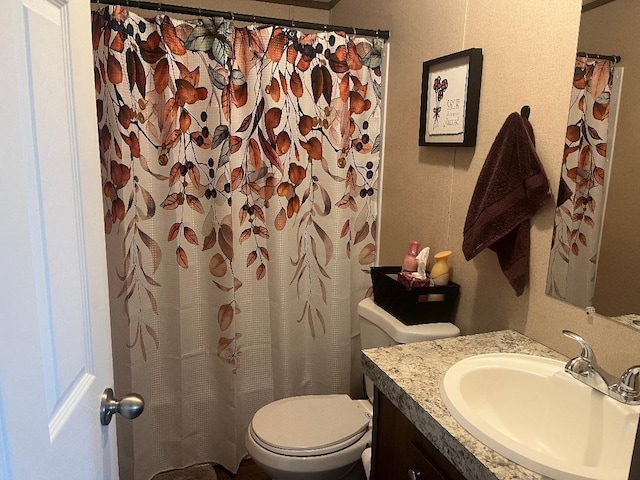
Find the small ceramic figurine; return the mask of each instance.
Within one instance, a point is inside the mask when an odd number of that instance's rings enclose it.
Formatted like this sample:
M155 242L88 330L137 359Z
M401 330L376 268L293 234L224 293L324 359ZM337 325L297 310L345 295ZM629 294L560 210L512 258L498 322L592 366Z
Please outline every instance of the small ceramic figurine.
M431 278L435 286L444 286L448 285L450 278L450 271L448 263L448 260L453 251L443 251L434 255L435 262L431 270Z
M417 270L418 262L416 257L420 248L420 243L416 241L410 241L408 247L407 253L405 254L402 266L403 271L410 272L414 272Z

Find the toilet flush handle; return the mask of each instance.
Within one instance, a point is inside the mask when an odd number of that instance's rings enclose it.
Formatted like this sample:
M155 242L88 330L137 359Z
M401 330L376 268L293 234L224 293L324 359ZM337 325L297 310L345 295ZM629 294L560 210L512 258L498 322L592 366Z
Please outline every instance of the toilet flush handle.
M413 469L409 469L408 472L408 479L411 480L420 480L423 478L422 473L418 470Z

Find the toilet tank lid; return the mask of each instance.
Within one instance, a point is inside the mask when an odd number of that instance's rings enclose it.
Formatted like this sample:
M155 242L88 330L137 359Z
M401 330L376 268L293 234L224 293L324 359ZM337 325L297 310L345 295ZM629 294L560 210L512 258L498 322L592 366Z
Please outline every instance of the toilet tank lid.
M460 335L460 331L457 326L449 322L428 323L416 325L406 325L389 313L374 303L373 299L370 297L359 302L358 307L358 314L362 317L380 328L397 342L401 344L408 343L445 338L455 337Z

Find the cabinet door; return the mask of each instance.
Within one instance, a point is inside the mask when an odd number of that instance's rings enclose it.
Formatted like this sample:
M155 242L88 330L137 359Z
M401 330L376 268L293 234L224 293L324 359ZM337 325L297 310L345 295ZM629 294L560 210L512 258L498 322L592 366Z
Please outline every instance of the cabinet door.
M426 439L406 417L376 387L374 398L374 422L372 448L372 480L465 480L463 475L437 449L430 441Z
M406 453L406 459L407 465L406 478L409 480L450 480L437 466L435 466L429 456L424 452L420 448L414 441L410 441L407 446Z
M408 423L405 418L377 388L374 391L374 420L372 444L372 480L386 480L390 479L403 480L407 478L408 463L406 457L406 450L404 440L408 438Z

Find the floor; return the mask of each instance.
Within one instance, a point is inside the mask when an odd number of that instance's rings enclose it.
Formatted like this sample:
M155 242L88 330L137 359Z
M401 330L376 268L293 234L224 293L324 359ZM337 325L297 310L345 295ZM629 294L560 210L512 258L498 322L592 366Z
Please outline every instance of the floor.
M238 472L235 476L221 467L216 466L215 469L219 480L227 480L231 479L242 480L271 480L271 478L266 474L250 459L246 459L241 464Z
M251 459L246 459L241 464L237 474L233 474L219 466L214 466L207 464L197 465L183 469L164 472L154 476L152 480L229 480L233 479L238 480L271 480L271 477L267 476Z

